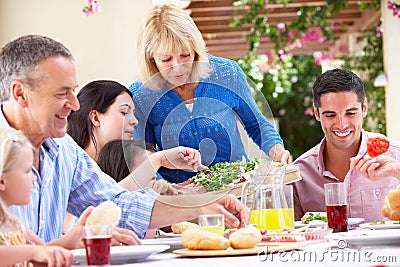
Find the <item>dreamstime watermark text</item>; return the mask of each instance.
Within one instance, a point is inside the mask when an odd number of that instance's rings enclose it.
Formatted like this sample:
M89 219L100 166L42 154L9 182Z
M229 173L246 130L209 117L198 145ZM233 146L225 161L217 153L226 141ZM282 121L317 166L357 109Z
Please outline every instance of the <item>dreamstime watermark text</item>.
M379 254L376 251L364 250L347 249L347 243L341 239L338 243L338 248L318 251L311 251L307 250L299 251L279 251L268 249L267 245L264 249L259 251L258 255L260 262L277 263L352 263L369 263L373 264L380 263L400 263L400 255Z

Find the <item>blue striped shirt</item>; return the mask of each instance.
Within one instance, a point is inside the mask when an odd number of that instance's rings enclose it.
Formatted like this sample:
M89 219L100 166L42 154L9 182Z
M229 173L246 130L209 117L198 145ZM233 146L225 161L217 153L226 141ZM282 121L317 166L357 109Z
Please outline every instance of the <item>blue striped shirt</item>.
M90 205L95 206L106 200L112 200L122 208L122 215L119 226L132 230L141 238L145 236L150 220L156 194L150 189L129 192L121 187L110 177L101 171L97 165L74 141L69 135L62 138L48 138L40 148L40 173L33 168L34 173L37 179L33 186L32 195L30 204L23 206L13 206L9 209L15 214L32 230L40 237L47 242L61 237L63 223L66 211L78 216ZM10 127L2 112L0 112L0 128Z

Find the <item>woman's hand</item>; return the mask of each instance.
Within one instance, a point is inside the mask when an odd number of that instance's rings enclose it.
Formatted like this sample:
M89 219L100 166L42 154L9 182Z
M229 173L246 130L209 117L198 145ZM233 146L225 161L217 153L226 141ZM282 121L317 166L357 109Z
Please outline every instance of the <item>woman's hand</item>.
M36 263L47 263L45 264L39 264L42 266L55 267L59 267L70 266L73 264L74 260L73 254L69 251L61 247L57 246L46 246L32 245L32 261Z
M167 195L178 195L179 193L179 191L174 187L173 186L171 183L168 183L168 189L162 194Z
M209 168L201 164L201 159L199 151L191 148L183 147L178 147L169 149L156 152L152 154L134 170L126 178L119 182L121 186L131 191L146 187L153 187L147 185L153 178L156 173L161 166L172 169L183 169L197 171Z
M154 179L153 179L145 186L151 188L155 191L160 194L169 195L176 195L178 194L178 190L172 186L172 184L165 180L164 179L156 180L154 175Z
M74 258L72 253L66 249L59 246L35 245L27 245L23 245L7 246L0 246L0 256L2 256L0 266L14 266L13 264L25 261L32 262L36 266L61 267L68 266L72 266Z
M275 162L280 162L282 163L289 164L291 160L291 155L289 151L284 148L281 144L277 144L270 148L269 155Z
M207 167L201 164L201 158L200 153L198 150L186 147L179 146L177 147L165 150L159 151L153 154L159 161L159 165L170 169L183 169L197 171L207 168Z

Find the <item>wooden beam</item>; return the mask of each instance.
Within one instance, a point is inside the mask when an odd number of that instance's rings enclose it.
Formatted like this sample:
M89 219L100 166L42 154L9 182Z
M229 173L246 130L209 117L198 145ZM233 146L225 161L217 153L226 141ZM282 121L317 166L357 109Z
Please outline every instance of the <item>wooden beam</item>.
M336 41L334 45L329 48L328 52L329 54L334 53L340 51L345 47L349 47L349 35L354 33L357 32L364 32L372 29L373 25L379 22L381 15L381 14L380 10L365 10L367 11L363 12L359 20L358 20L354 23L353 27L349 27L347 32L340 35L340 38Z
M232 6L235 0L192 0L188 8L191 10L191 15L202 34L210 53L214 54L218 56L233 57L243 56L247 54L249 47L244 38L245 35L249 34L251 24L242 25L240 29L236 30L232 30L229 26L234 14L242 16L246 13L245 8ZM304 47L293 51L294 54L311 54L316 51L320 51L327 54L332 48L339 47L348 41L348 33L356 31L362 31L369 28L379 19L380 15L377 10L361 10L358 8L359 0L350 0L340 13L331 16L331 22L336 23L347 28L347 32L339 31L337 41L326 43L310 42ZM325 6L327 1L317 0L297 0L286 5L280 4L270 4L262 14L268 18L267 23L271 25L276 25L279 23L289 24L298 17L297 13L300 8L306 6ZM263 37L260 46L257 51L259 53L272 50L274 45L267 37ZM361 2L374 2L374 0L369 0Z
M192 0L190 4L187 9L205 8L210 8L231 7L233 10L233 3L236 0ZM297 8L309 6L326 6L326 1L316 0L298 0L293 2L285 4L269 4L267 9L282 8ZM357 0L350 0L346 2L349 5L356 5L361 1ZM362 3L373 3L375 0L366 0Z
M229 22L219 23L214 23L210 22L204 23L199 23L195 22L200 31L204 34L208 33L229 32L233 32L236 30L231 29L227 23ZM343 24L343 26L349 26L353 25L354 21L354 19L350 17L348 18L344 18L332 19L332 22L340 24ZM277 19L269 20L266 22L270 25L274 25L275 26L280 23L287 23L288 21L284 18L281 18ZM241 26L240 31L247 30L251 30L249 29L253 26L250 24L245 24Z

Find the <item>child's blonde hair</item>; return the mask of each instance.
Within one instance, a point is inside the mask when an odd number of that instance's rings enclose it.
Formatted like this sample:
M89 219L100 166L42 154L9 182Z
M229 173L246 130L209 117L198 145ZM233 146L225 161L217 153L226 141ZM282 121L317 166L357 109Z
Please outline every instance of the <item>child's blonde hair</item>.
M17 160L23 152L27 149L32 149L32 145L22 131L11 128L1 128L0 131L0 175L11 170L14 166ZM14 222L19 221L15 216L8 212L8 208L0 197L0 223L3 224L7 222Z

